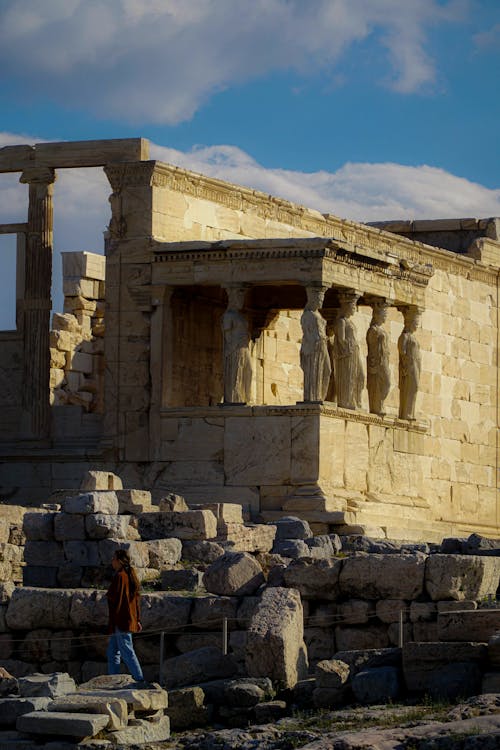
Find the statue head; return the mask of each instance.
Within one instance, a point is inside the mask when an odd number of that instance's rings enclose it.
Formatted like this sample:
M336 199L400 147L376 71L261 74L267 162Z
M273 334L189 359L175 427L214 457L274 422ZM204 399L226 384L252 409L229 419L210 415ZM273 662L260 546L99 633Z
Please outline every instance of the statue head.
M360 295L355 292L339 292L340 314L345 317L350 317L356 312L357 308L357 302Z
M306 309L315 311L319 310L322 306L324 301L325 291L322 287L309 286L306 287L307 297Z
M245 298L246 288L242 286L236 286L232 287L227 287L226 289L228 300L228 309L239 310L243 309Z
M389 304L384 300L377 300L372 303L372 323L378 325L382 325L386 321Z

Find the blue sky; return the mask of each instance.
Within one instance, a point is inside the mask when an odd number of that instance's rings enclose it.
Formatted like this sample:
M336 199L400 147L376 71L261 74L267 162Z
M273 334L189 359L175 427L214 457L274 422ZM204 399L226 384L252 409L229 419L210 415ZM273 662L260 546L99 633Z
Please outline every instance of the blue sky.
M143 136L152 140L154 157L250 186L329 212L360 220L500 215L499 145L500 5L496 0L17 0L0 0L0 145L24 142ZM100 173L60 174L56 188L56 250L102 250L102 232L108 220L107 186ZM26 192L12 176L0 179L0 221L25 220ZM4 257L12 257L4 238L0 244Z

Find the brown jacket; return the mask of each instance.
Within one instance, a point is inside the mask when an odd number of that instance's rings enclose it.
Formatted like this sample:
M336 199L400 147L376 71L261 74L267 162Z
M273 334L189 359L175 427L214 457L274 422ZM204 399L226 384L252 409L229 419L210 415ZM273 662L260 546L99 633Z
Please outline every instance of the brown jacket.
M113 633L117 627L122 632L139 632L140 628L139 624L140 618L140 596L138 590L131 597L130 590L129 578L125 570L120 570L114 574L111 584L106 594L108 602L109 614L109 632Z

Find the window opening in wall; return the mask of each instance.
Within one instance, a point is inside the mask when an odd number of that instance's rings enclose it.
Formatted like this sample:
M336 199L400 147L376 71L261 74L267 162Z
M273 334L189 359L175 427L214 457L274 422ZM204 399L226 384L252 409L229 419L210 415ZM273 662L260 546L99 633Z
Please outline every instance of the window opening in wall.
M16 330L16 261L17 239L16 235L0 235L0 330Z

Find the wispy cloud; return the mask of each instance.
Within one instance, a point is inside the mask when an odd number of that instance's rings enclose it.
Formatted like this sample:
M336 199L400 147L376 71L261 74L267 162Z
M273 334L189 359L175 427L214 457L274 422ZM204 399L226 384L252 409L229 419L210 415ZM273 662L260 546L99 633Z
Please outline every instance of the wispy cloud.
M385 83L402 93L410 93L433 84L436 74L426 34L429 26L457 21L463 0L403 2L396 0L247 0L46 0L4 0L0 8L0 76L15 81L19 91L103 116L125 118L134 122L177 123L187 119L214 94L229 86L258 78L274 71L292 70L304 77L322 71L333 80L339 73L338 66L354 44L375 43L389 51Z

